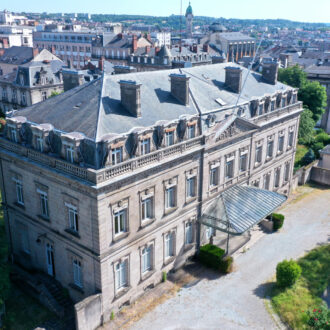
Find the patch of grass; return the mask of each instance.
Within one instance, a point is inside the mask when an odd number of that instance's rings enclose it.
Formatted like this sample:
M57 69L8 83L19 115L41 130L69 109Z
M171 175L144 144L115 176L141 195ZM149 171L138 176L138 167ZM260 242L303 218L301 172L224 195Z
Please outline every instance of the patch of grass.
M326 303L319 297L330 282L330 245L324 245L313 250L298 260L298 264L302 267L302 274L300 278L292 287L284 289L280 288L275 285L272 288L270 293L272 306L276 312L280 315L281 319L293 329L311 329L307 324L309 318L306 313L308 309L318 308Z

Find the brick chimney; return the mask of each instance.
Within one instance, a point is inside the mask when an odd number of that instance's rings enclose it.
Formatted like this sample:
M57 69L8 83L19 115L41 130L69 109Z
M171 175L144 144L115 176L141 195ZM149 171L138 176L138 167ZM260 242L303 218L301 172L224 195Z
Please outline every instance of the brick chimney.
M235 93L239 93L241 92L242 84L242 69L238 67L226 67L225 70L225 84L227 88L228 88Z
M172 96L176 98L180 103L184 105L188 105L189 103L189 81L190 77L188 77L184 74L170 74L169 76L171 80L171 92Z
M139 84L135 81L129 80L119 80L121 95L121 103L126 109L128 111L135 117L141 117L141 84Z
M137 49L138 48L137 45L137 36L135 35L133 35L132 46L132 52L134 53Z
M205 43L204 45L203 43L203 52L207 52L208 54L209 50L209 45Z
M56 53L55 47L53 44L51 47L51 53L55 55Z
M103 71L104 69L104 60L105 60L104 56L101 56L100 60L99 58L98 67L100 71Z
M275 60L272 61L266 61L263 63L262 64L262 76L264 81L270 84L275 85L277 82L279 63Z
M37 48L33 48L33 58L35 58L39 53L39 49Z

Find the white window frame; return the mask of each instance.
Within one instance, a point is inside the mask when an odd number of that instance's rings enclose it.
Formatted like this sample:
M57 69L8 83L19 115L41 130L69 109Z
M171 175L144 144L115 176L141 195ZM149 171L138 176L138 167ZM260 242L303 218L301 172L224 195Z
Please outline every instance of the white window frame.
M274 187L277 188L280 186L280 174L281 170L280 168L276 168L274 174Z
M255 162L256 164L260 164L262 161L262 145L258 146L256 146L255 157ZM260 160L259 157L259 153L260 155Z
M190 139L195 138L196 134L196 126L194 123L193 125L189 125L187 131L188 139Z
M288 182L290 177L290 163L286 163L285 165L285 169L284 180L286 182Z
M128 212L127 208L124 208L120 210L114 212L113 216L114 234L116 236L118 236L126 232L127 232L127 218ZM116 233L116 229L117 227L117 231Z
M166 187L165 194L165 208L167 209L171 209L175 207L176 207L176 186L172 186L167 188Z
M77 259L74 259L73 262L73 281L74 285L75 285L80 288L83 288L82 273L82 268L81 261Z
M43 137L38 135L36 137L36 149L41 152L43 152L43 142L44 144Z
M226 179L230 179L234 177L234 163L235 165L234 159L230 159L226 161L226 167L225 171Z
M214 187L218 186L219 182L219 175L220 167L218 166L216 167L212 167L210 170L210 187Z
M166 233L164 239L164 254L165 260L171 258L175 256L175 232L173 231L169 231L171 232Z
M278 138L278 153L282 153L284 150L284 135L280 135Z
M71 163L75 162L74 161L74 147L71 145L66 145L65 151L66 153L66 160L70 162Z
M16 194L16 202L21 205L24 205L23 187L23 185L22 180L14 178Z
M48 196L47 192L42 191L38 189L37 192L39 193L40 201L41 215L47 218L49 218L49 211Z
M142 248L141 253L141 273L144 274L145 274L153 269L153 245L150 244Z
M150 220L153 219L153 196L150 196L141 201L141 220L144 221Z
M128 287L128 259L126 259L124 260L119 262L115 264L115 286L116 292L117 292L127 287Z
M175 145L174 144L175 142L174 131L170 131L165 133L165 138L167 148L169 146Z
M288 137L288 146L289 148L293 147L294 139L294 131L290 131Z
M240 172L245 172L247 169L247 153L243 153L245 154L241 154L240 157ZM244 162L243 160L244 158Z
M185 244L188 245L192 244L194 242L193 227L193 222L191 221L187 221L185 224Z
M149 153L150 153L151 139L149 138L147 138L140 141L141 148L140 146L141 154L141 155L145 155Z
M67 209L68 215L68 222L69 228L70 230L78 233L79 228L79 224L78 222L79 220L77 207L74 206L70 204L66 204L68 211Z
M196 183L197 181L196 176L192 176L192 177L187 178L186 183L186 196L188 199L195 198L196 196Z
M122 147L115 148L111 150L111 155L112 165L115 165L121 163L123 160L123 147L121 146Z
M267 158L271 158L273 157L274 149L274 141L272 140L270 141L268 141L267 146ZM270 151L270 147L271 145L271 149Z

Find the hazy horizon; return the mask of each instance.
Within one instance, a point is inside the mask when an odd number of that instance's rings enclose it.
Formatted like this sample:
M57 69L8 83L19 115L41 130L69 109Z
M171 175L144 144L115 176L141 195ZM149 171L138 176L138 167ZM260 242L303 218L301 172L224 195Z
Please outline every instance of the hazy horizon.
M205 16L218 18L222 17L228 19L283 19L305 23L330 23L330 0L315 0L312 2L313 6L309 0L279 0L275 3L263 0L233 0L229 3L224 4L216 0L200 1L202 0L194 0L190 2L195 16ZM39 0L15 0L15 2L7 0L3 0L1 7L14 12L57 13L79 13L129 15L162 16L161 17L180 14L180 0L154 1L148 0L144 0L142 5L137 1L125 0L118 2L114 1L96 0L92 2L84 0L72 0L70 3L63 0L58 0L49 4ZM182 11L183 15L190 1L182 0Z

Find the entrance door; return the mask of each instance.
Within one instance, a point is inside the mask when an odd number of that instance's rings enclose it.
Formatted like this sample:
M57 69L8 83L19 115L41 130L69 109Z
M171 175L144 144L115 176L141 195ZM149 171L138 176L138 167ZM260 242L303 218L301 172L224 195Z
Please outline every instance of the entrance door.
M54 262L54 252L53 245L52 245L48 243L46 245L46 253L47 271L48 275L53 276L55 275Z

